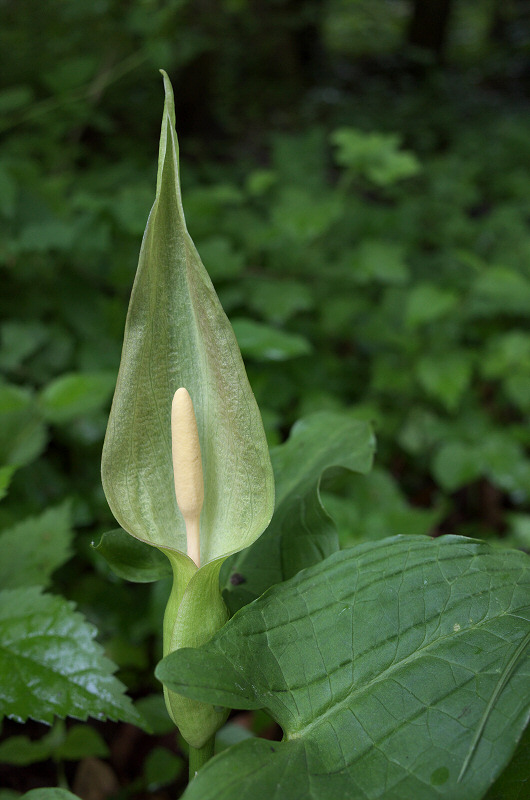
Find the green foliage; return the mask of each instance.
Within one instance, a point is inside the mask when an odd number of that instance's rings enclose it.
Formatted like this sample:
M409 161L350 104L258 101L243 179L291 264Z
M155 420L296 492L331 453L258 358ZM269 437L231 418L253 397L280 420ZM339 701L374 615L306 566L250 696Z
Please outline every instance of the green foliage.
M316 468L305 506L292 505L294 533L309 523L319 546L289 553L287 574L273 570L263 587L338 548L395 534L465 533L530 550L530 372L528 326L530 291L528 79L525 73L528 21L521 3L452 2L443 67L435 68L432 52L408 49L406 40L413 3L300 0L268 4L226 0L214 5L194 0L135 0L125 8L116 0L93 4L19 1L0 10L0 50L2 54L0 196L0 570L4 588L34 594L38 585L47 587L37 614L42 633L57 618L71 619L70 600L98 627L100 641L134 694L147 695L144 714L159 737L171 726L151 674L161 651L160 621L169 591L167 561L117 530L101 491L99 464L113 384L118 370L126 306L155 178L152 155L159 129L159 67L165 67L175 84L188 227L237 335L275 460L289 444L292 425L324 409L339 418L373 423L379 441L375 470L367 475ZM491 800L523 799L528 781L527 751L522 747L486 796ZM223 575L227 598L259 595L258 578L236 585ZM73 800L63 788L30 791L30 800ZM13 767L6 783L20 788L34 770ZM136 790L147 791L146 765L138 765ZM167 764L169 775L177 762L166 753L151 758ZM280 542L288 549L287 521ZM30 723L27 740L37 745Z
M112 675L116 667L104 656L101 646L94 641L95 631L64 599L43 594L38 587L1 591L0 636L2 654L0 658L0 673L3 677L0 695L0 716L7 715L23 723L28 717L51 724L55 716L85 719L89 716L100 718L122 719L141 726L143 721L124 693L124 686Z
M286 796L363 798L372 795L433 797L480 798L509 760L525 727L530 676L527 652L530 638L528 558L515 551L497 551L479 542L449 536L432 541L423 537L400 537L341 551L274 588L239 613L210 642L199 649L176 651L156 668L159 678L186 696L236 708L265 708L283 728L284 738L278 744L255 738L234 746L207 765L186 791L185 797L224 798L253 791L267 796L280 789Z
M274 471L276 495L273 519L264 534L250 547L228 560L224 566L221 581L225 585L224 599L232 613L258 597L270 587L295 575L299 570L317 563L338 549L339 543L335 526L322 505L320 498L320 487L323 474L334 468L343 468L360 473L369 472L372 463L375 442L370 426L344 414L320 412L298 421L286 442L270 451Z
M10 528L0 532L0 549L2 553L2 560L0 564L0 583L3 589L13 589L23 586L39 585L44 586L49 584L53 572L70 558L72 535L69 504L64 504L58 507L49 509L38 517L27 519Z

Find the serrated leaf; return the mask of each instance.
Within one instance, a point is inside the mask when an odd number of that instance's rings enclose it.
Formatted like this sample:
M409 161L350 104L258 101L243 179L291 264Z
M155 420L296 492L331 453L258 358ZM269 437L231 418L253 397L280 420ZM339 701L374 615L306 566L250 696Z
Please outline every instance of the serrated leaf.
M522 647L530 634L530 573L528 556L518 551L499 551L483 543L452 536L431 540L425 537L398 537L340 552L271 590L241 611L202 648L171 653L157 668L157 675L175 691L210 703L248 709L265 708L284 730L284 740L272 743L257 739L239 744L207 763L185 793L186 800L226 800L234 796L284 796L320 800L384 798L390 800L449 798L453 800L479 800L509 761L530 715L530 658ZM461 783L457 780L471 748L473 753Z
M201 519L201 564L206 564L251 544L269 523L273 506L273 480L266 440L257 404L250 388L236 339L186 227L180 190L178 145L176 137L173 92L164 72L166 97L160 142L156 198L147 223L127 319L120 370L103 450L102 475L106 497L119 524L135 537L175 553L186 554L185 524L175 500L170 435L170 415L173 393L180 387L186 387L193 401L202 454L205 496Z
M70 504L66 502L59 506L49 509L37 517L31 517L0 533L0 551L2 555L0 562L0 586L4 589L13 589L23 586L47 585L53 572L70 558L72 533Z
M96 631L81 615L73 610L73 605L60 597L43 594L39 587L0 591L0 716L8 716L22 723L28 718L51 724L55 716L64 717L68 716L83 720L90 716L100 719L122 720L142 726L143 721L124 692L125 686L112 675L116 668L104 655L102 647L94 640Z
M172 574L170 562L163 553L149 545L132 537L120 528L104 533L97 545L93 545L94 549L104 557L115 574L124 579L135 582L152 582Z
M329 468L340 467L362 473L368 472L371 468L375 446L375 440L370 426L339 412L318 412L296 422L286 443L272 449L271 454L276 486L276 508L269 528L250 548L234 556L223 567L224 598L232 613L260 595L271 586L289 578L301 569L321 561L339 548L336 527L320 502L319 487L323 473Z

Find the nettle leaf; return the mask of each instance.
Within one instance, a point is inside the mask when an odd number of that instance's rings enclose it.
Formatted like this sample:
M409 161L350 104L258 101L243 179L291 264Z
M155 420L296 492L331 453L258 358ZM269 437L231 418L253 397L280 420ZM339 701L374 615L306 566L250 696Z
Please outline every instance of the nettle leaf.
M103 534L97 545L93 545L94 550L104 557L115 574L126 580L134 582L152 582L172 574L171 563L158 549L132 537L122 529L116 529Z
M452 536L431 540L425 537L399 537L342 551L278 586L241 611L201 649L175 652L158 665L157 675L175 691L207 702L244 709L265 708L284 730L284 739L279 743L255 739L240 744L214 758L201 770L184 795L189 800L227 800L233 796L294 797L323 800L380 798L400 800L446 797L452 800L478 800L510 760L530 715L530 575L528 555L517 551L499 551L483 543Z
M43 594L39 587L0 591L0 716L7 716L24 723L28 717L51 725L55 716L64 717L68 716L83 720L90 716L100 719L120 720L143 726L143 720L124 693L125 686L113 676L116 666L104 656L103 649L94 639L96 631L81 615L73 610L73 604L59 597Z
M339 467L366 474L371 468L375 447L375 439L369 423L355 420L342 412L316 412L293 425L288 441L270 451L276 486L276 508L269 528L250 548L234 556L224 565L222 581L225 591L225 600L232 613L260 595L271 586L293 576L301 569L317 563L339 549L337 530L321 503L319 488L323 473L331 467Z
M184 386L192 398L199 434L204 474L205 496L201 519L201 565L250 545L269 523L273 507L273 477L262 421L247 378L236 338L186 227L180 191L178 143L176 138L173 94L168 78L164 73L166 97L161 133L156 197L145 232L127 318L121 364L103 451L102 476L106 497L119 524L133 536L171 552L186 554L186 529L175 499L171 449L170 418L173 393Z
M0 551L2 555L0 562L0 586L4 589L12 589L22 586L40 585L44 586L48 584L53 572L70 558L72 534L70 504L67 502L49 509L39 516L29 518L0 533Z

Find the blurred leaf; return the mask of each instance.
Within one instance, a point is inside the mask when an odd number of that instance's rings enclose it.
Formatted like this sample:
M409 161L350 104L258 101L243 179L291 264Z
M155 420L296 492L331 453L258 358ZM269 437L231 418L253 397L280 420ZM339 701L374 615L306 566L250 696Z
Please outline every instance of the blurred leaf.
M458 305L458 297L454 292L440 288L434 284L420 283L412 287L408 295L405 311L405 320L410 329L414 329L424 324L433 322L453 312Z
M47 385L41 393L39 400L44 417L49 421L58 424L69 422L75 418L98 410L107 404L111 397L115 385L116 375L112 372L100 372L98 373L83 373L63 375Z
M404 259L403 249L398 245L387 242L376 240L365 239L353 254L352 273L356 282L362 284L372 281L377 281L384 284L399 285L406 283L409 278L409 271Z
M33 91L28 85L15 86L5 89L0 92L0 113L7 114L20 110L30 105L33 99Z
M273 224L276 229L291 239L302 242L307 242L311 241L327 232L334 222L338 220L342 213L343 209L341 197L331 194L323 194L319 197L298 187L292 186L286 186L281 192L272 209L271 215Z
M447 442L441 446L435 455L432 464L432 469L435 480L445 489L451 492L476 480L482 475L483 464L480 452L473 445L457 442Z
M353 175L365 177L370 181L379 186L387 186L405 178L411 177L421 172L421 166L413 153L400 150L401 141L399 136L395 134L365 133L352 128L341 128L334 131L330 138L336 149L335 157L338 164L350 170Z
M48 328L39 322L22 322L13 321L2 324L1 329L0 368L7 370L12 370L16 368L29 356L39 349L48 338Z
M350 546L361 541L374 541L393 535L428 535L441 517L443 510L440 504L434 508L420 508L409 504L390 473L380 468L374 468L369 474L360 476L351 476L346 487L347 492L345 496L325 492L322 497L324 506L336 524L341 546Z
M172 575L171 565L167 557L159 550L133 537L122 529L118 528L103 534L97 545L93 545L94 550L104 557L114 573L125 580L136 582L152 582L166 576Z
M13 385L0 383L0 464L22 466L34 460L40 455L46 444L46 429L37 410L33 396L29 391Z
M15 471L15 467L11 466L0 466L0 501L6 496L13 475Z
M67 790L56 787L44 787L42 788L34 789L20 796L20 800L80 800L80 798Z
M523 275L506 267L494 266L489 268L476 279L472 288L472 292L469 302L469 311L470 315L489 316L497 314L521 315L526 317L530 315L530 280Z
M182 772L184 768L184 763L183 759L176 755L168 749L163 747L155 747L150 751L145 760L144 765L144 776L148 790L152 792L164 786L171 784Z
M230 240L219 236L213 236L200 242L197 247L203 261L213 282L237 277L244 270L244 256L235 250Z
M134 184L122 188L113 199L111 206L112 213L122 228L129 233L139 235L143 233L145 226L145 222L152 204L152 189L151 184Z
M282 324L298 312L311 309L314 305L314 300L311 292L307 286L299 281L279 280L268 279L263 281L252 279L248 284L246 293L248 306L271 322Z
M0 533L0 551L2 555L0 562L0 584L3 589L13 589L23 586L48 585L53 572L71 557L72 528L70 503L66 502L59 506L47 510L38 516L25 519L11 528Z
M416 372L419 382L425 390L429 394L439 401L448 411L453 411L457 408L465 393L469 388L472 376L473 362L471 355L463 351L458 351L453 353L443 354L431 354L420 359L416 366Z
M49 759L56 751L58 746L64 741L65 736L64 723L56 723L49 733L46 734L37 740L32 740L25 736L11 736L0 743L0 763L13 765L24 766Z
M5 715L24 723L28 717L51 724L55 716L64 717L69 716L84 720L89 716L101 719L121 720L142 726L143 721L124 692L124 686L112 675L116 667L104 656L102 647L94 641L95 630L80 614L73 611L73 605L62 598L43 594L39 587L0 591L0 717Z
M152 694L139 699L136 703L136 707L138 711L146 721L153 734L159 736L174 733L175 729L175 725L169 716L163 695L164 694Z
M488 378L501 378L507 376L516 371L521 375L530 375L530 334L520 330L513 330L507 333L493 337L489 342L481 366L483 375Z
M309 354L312 349L311 344L301 335L286 332L265 324L256 322L250 319L242 318L232 319L232 326L242 353L244 357L262 361L282 361Z
M106 757L109 753L108 748L101 736L91 727L87 725L75 725L66 731L63 721L57 721L49 733L37 740L31 740L25 736L17 736L11 737L0 743L0 763L23 766L52 758L57 761L64 760L77 760L85 757L94 756Z
M53 755L56 760L78 760L88 757L99 757L104 758L109 755L109 749L101 735L92 727L88 725L73 725L67 732L63 742L58 747Z

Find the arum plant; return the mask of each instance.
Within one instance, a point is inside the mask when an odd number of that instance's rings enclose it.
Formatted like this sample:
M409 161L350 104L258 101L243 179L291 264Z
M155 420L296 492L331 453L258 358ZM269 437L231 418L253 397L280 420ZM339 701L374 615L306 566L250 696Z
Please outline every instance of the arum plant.
M253 543L268 525L274 505L273 475L260 413L248 382L236 338L220 304L212 284L186 228L179 181L179 157L172 87L164 72L165 101L160 140L156 195L145 232L127 317L121 362L102 455L102 484L112 512L123 529L136 538L161 550L169 559L174 576L163 624L164 653L205 644L229 617L219 590L219 569L226 558ZM214 733L224 723L227 713L203 702L191 700L166 689L165 695L168 712L190 746L191 773L211 754Z
M190 782L185 800L231 800L235 795L312 800L436 800L521 800L518 784L510 783L510 760L519 765L528 758L529 738L523 735L530 716L530 567L528 555L462 537L391 536L340 551L335 526L322 505L319 490L322 474L339 467L362 473L369 470L375 446L369 425L342 412L320 412L296 423L287 442L268 453L261 420L233 333L186 228L180 190L172 89L164 74L166 96L162 123L156 197L147 225L127 320L121 364L103 452L103 486L116 520L137 542L122 559L111 534L97 547L125 578L152 580L161 574L160 560L168 559L174 579L163 622L164 657L155 670L164 687L167 710L190 746ZM250 736L212 758L213 737L231 709L266 710L284 731L281 743Z

